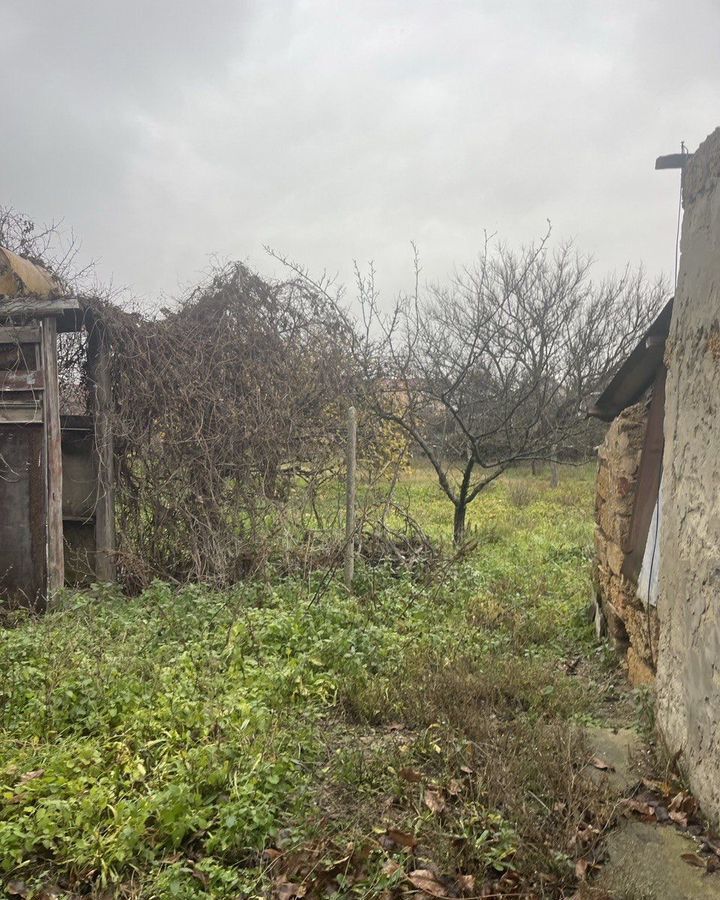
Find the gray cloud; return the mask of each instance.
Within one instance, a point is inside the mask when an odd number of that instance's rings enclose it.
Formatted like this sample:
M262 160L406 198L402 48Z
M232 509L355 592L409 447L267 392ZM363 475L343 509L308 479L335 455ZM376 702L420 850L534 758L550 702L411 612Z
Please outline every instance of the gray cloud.
M326 268L348 278L352 259L375 259L384 293L391 294L408 281L411 239L419 243L427 277L439 277L475 255L486 228L515 243L537 236L550 217L557 235L572 236L598 259L599 271L642 260L652 272L671 268L678 175L652 171L655 155L676 150L681 138L695 146L718 122L720 6L713 0L699 0L682 10L668 0L625 2L430 0L301 0L214 0L202 4L169 0L146 2L3 0L0 54L3 61L3 139L0 145L0 199L43 220L62 217L82 237L84 255L98 259L100 274L151 298L199 277L211 253L247 259L269 273L276 269L260 249L267 242L317 270Z

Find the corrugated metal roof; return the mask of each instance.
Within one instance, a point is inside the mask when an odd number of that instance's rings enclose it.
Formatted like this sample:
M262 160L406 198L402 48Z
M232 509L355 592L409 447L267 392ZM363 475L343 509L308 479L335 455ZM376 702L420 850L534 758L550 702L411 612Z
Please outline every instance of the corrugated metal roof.
M672 298L666 305L638 344L617 372L607 387L588 411L589 415L608 422L613 420L621 411L639 400L651 385L663 360L665 341L669 332L673 303Z

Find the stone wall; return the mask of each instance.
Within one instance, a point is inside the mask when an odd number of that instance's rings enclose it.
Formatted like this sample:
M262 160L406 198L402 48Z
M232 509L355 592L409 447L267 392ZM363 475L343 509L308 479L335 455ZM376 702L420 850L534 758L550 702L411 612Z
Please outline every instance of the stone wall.
M679 763L706 812L720 820L720 128L704 142L687 165L684 181L684 213L679 277L666 356L668 375L666 390L663 523L661 528L658 608L661 627L657 683L659 725L671 754L680 753Z
M621 572L625 556L623 548L629 535L638 472L647 422L647 403L641 402L623 411L611 424L599 453L596 500L596 564L595 579L598 602L610 637L617 650L626 655L629 679L635 684L651 682L654 678L657 643L657 616L654 609L645 607L636 596L636 586L625 578Z

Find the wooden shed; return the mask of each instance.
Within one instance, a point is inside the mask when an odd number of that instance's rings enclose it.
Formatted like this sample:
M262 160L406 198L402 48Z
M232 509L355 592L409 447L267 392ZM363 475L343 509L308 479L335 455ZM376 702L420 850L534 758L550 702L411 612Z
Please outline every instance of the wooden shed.
M109 408L111 392L107 364L107 344L101 323L77 298L67 295L58 281L41 266L0 247L0 602L4 607L25 606L42 611L66 581L74 585L92 580L111 581L115 578L112 442ZM90 402L82 414L61 415L58 369L58 335L85 330L87 339L87 374Z

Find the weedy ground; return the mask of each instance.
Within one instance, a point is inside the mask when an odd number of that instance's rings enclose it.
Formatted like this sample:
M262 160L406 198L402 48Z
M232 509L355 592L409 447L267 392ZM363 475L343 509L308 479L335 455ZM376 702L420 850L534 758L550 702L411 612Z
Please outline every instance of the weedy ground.
M303 896L396 897L411 892L434 896L571 896L580 834L602 821L608 800L578 776L587 756L581 725L616 715L618 674L604 648L596 644L586 613L590 592L593 472L570 469L555 490L544 476L514 473L498 482L475 503L469 520L475 548L464 558L417 579L385 568L360 566L353 596L334 578L321 584L324 575L246 582L223 594L198 585L176 589L159 582L132 600L102 588L66 597L56 612L0 632L0 862L4 884L11 895L159 898ZM449 541L451 510L427 470L413 469L398 487L416 518L437 541Z

